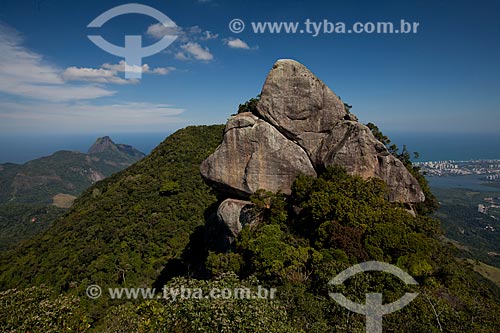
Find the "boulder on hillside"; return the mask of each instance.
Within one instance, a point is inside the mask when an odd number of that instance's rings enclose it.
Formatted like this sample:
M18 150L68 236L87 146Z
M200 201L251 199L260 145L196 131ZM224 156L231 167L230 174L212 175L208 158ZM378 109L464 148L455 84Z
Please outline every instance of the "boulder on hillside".
M377 177L385 181L389 189L389 199L394 202L417 203L426 200L417 180L411 175L402 162L392 155L382 143L378 141L367 127L359 122L356 116L346 110L342 101L320 80L303 65L294 60L286 59L277 61L269 73L261 93L261 98L257 106L257 114L278 129L289 139L298 143L307 153L317 172L329 166L339 165L345 168L350 174L360 176L364 178Z
M274 192L280 191L286 194L291 194L291 186L295 178L300 174L315 176L317 175L305 151L299 146L288 139L270 124L250 113L242 113L230 118L226 126L222 143L211 156L204 161L200 168L201 174L206 181L215 188L228 194L243 198L248 197L259 189L264 189Z
M358 122L358 118L347 110L343 102L320 80L303 65L293 60L286 59L277 61L268 75L254 113L244 112L231 117L226 125L222 142L215 152L204 161L200 168L202 177L225 197L246 198L260 189L290 195L294 179L300 174L315 176L327 167L338 165L344 167L348 173L366 178L378 177L388 185L390 201L412 204L425 201L425 197L418 182L406 168L403 163L389 152L384 144L377 140L368 127ZM217 223L225 230L223 243L232 242L240 231L243 224L241 212L248 202L228 199L219 206Z
M347 114L344 104L338 96L306 67L299 62L289 59L277 60L267 77L261 93L257 109L259 116L270 123L291 140L295 140L308 152L314 152L322 140L338 121L344 118Z
M256 224L261 220L254 210L254 204L248 201L233 199L225 199L219 206L216 214L212 215L207 224L207 241L210 249L223 252L228 251L243 228L244 226L249 225L251 226Z
M418 182L411 174L400 160L390 154L385 145L376 139L368 127L355 121L342 120L338 123L327 137L323 140L316 157L322 167L337 165L343 166L349 174L361 176L366 179L372 177L376 177L384 180L389 190L389 200L393 202L416 203L424 201L425 198Z

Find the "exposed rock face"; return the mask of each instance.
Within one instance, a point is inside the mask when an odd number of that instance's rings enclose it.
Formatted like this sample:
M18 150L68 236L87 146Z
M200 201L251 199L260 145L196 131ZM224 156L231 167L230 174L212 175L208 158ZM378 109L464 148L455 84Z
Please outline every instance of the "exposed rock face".
M107 150L112 149L116 149L116 146L109 136L104 136L106 137L101 137L97 139L95 143L89 148L88 153L89 154L93 154L100 153Z
M259 189L290 194L293 181L298 174L317 176L316 172L329 166L338 165L342 166L351 174L360 176L364 178L377 177L385 181L390 191L389 198L393 202L416 203L424 201L425 197L416 179L410 174L401 161L392 155L383 144L376 139L369 128L359 122L356 116L346 111L344 104L330 89L304 66L293 60L279 60L274 65L265 82L255 114L247 112L231 117L226 126L222 143L213 154L202 163L200 170L204 179L215 188L227 194L239 197L247 197ZM221 205L218 216L220 221L227 226L234 238L240 230L241 222L237 217L241 210L236 202L226 200Z
M385 181L389 189L389 200L395 202L415 203L424 201L425 198L417 181L408 171L401 161L388 152L387 148L375 138L368 127L355 121L341 120L333 129L329 135L324 139L320 147L317 151L316 160L323 166L342 165L348 173L361 176L363 178L377 177Z
M142 159L145 155L133 147L129 145L121 144L115 144L109 136L108 136L98 138L93 145L89 148L88 153L89 155L93 155L105 153L111 154L116 153L120 154L128 158L137 160ZM89 158L96 159L96 156L89 156Z
M232 199L227 199L222 202L218 209L217 214L218 221L227 227L228 231L225 236L227 241L229 244L234 241L245 225L252 225L258 220L253 211L253 205L251 202L247 201Z
M267 78L263 87L257 109L260 116L278 129L288 138L296 141L309 152L314 152L321 141L339 120L347 115L342 101L320 80L303 65L293 60L283 59L275 63Z
M229 249L244 226L248 225L252 226L260 222L260 216L254 210L254 204L248 201L233 199L225 199L219 206L216 213L214 213L208 218L206 226L206 242L208 243L210 250L223 252Z
M305 151L299 146L288 139L270 124L249 113L243 113L232 117L227 123L222 143L212 155L203 162L200 169L202 175L211 185L220 190L241 197L247 197L259 189L264 189L274 192L280 191L286 194L290 194L293 181L300 174L315 176L317 175Z

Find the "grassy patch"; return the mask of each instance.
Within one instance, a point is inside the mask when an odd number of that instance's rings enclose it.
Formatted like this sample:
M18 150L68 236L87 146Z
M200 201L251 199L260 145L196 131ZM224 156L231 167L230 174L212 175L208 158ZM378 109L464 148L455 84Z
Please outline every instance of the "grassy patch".
M473 265L473 269L484 277L492 281L496 284L500 286L500 269L496 267L483 263L483 262L471 259L467 259L467 262Z
M60 193L53 197L53 205L59 208L70 208L73 204L74 200L78 197L72 195Z

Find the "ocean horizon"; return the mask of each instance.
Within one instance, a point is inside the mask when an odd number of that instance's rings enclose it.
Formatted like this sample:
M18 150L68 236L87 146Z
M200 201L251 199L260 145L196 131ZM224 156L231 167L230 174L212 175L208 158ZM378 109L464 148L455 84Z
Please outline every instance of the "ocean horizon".
M164 133L115 133L48 135L14 136L0 135L0 163L16 163L21 164L34 159L49 155L59 150L66 150L86 152L98 137L109 135L115 143L119 143L131 145L147 155L172 132L166 132ZM401 148L405 144L410 152L417 152L421 155L417 161L466 160L489 159L500 159L500 134L459 134L437 133L430 134L426 133L400 133L387 131L387 135L391 138L392 142L396 144Z

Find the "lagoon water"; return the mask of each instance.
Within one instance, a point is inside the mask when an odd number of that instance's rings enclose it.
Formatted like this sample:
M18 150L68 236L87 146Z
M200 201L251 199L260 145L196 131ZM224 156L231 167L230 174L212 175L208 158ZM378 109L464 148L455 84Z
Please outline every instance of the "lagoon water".
M461 176L447 176L443 177L433 176L428 176L426 177L428 181L431 188L442 188L446 189L453 188L463 189L467 189L475 191L480 191L499 192L500 189L488 186L482 185L485 181L484 179L484 175L465 175Z

